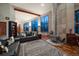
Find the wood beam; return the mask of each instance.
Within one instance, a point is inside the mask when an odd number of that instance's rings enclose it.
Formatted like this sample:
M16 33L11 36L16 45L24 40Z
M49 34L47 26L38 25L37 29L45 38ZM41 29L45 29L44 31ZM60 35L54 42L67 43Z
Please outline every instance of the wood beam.
M42 16L40 14L34 13L21 8L15 7L14 6L14 10L26 13L38 16Z

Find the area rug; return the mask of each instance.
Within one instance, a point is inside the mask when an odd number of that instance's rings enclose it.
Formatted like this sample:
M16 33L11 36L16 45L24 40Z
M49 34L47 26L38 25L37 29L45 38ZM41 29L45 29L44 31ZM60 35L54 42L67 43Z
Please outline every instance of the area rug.
M58 56L63 54L59 52L57 48L56 50L56 48L51 46L50 44L43 40L38 40L34 41L28 42L21 44L21 46L20 55L23 56Z

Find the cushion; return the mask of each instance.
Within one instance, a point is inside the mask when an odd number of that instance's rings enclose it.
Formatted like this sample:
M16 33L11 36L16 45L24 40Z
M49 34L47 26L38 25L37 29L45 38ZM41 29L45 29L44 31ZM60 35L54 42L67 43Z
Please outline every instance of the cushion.
M12 45L10 44L14 43L14 41L15 41L13 36L11 37L6 41L8 41L8 45Z
M7 52L8 54L8 48L5 46L4 45L0 45L0 54Z
M8 47L4 47L4 49L8 54Z
M10 38L12 39L12 43L14 43L14 41L15 41L13 36Z

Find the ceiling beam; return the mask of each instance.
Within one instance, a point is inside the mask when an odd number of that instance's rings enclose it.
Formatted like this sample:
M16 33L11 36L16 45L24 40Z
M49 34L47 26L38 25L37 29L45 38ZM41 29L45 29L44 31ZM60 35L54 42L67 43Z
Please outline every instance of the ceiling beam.
M14 10L26 13L38 16L42 16L40 14L34 13L26 10L18 7L14 7Z

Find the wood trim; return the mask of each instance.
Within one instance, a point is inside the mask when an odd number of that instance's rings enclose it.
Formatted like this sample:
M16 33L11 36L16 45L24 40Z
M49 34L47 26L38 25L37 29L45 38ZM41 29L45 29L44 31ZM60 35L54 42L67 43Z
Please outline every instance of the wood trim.
M21 8L17 7L14 6L14 10L22 12L27 13L38 16L42 16L40 14L34 13Z

